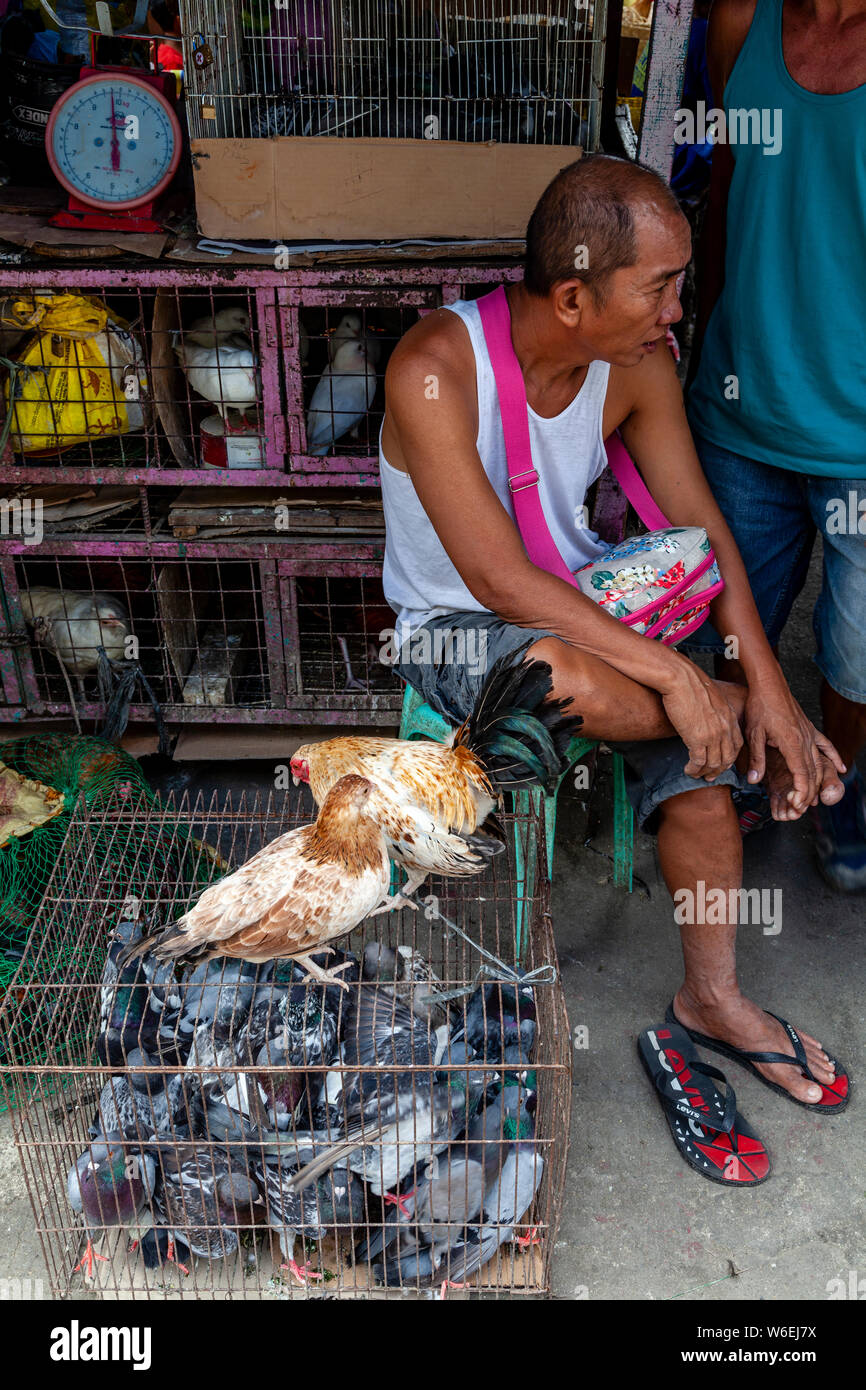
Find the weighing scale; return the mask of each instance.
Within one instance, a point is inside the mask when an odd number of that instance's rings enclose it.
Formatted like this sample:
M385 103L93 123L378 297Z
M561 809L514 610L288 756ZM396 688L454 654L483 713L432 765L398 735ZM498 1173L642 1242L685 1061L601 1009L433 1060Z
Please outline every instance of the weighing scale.
M52 225L67 228L129 232L158 232L164 229L154 219L156 201L169 185L178 167L182 146L181 128L170 97L176 93L175 74L94 64L81 69L80 80L63 93L51 111L46 131L46 153L55 177L70 196L67 208L51 218ZM127 39L139 39L151 45L155 62L156 40L153 36L126 34Z

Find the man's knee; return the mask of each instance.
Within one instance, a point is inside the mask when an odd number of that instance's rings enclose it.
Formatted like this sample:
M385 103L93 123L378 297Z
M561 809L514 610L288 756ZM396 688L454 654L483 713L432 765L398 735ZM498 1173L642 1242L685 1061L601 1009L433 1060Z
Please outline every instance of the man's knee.
M659 808L660 821L665 825L691 826L697 834L702 827L710 828L736 825L739 834L738 820L732 797L731 786L707 784L705 787L679 793L663 801Z
M561 639L554 637L543 637L528 649L527 658L546 662L551 666L552 694L560 698L569 696L584 703L598 692L598 678L593 679L591 667L598 664L597 659Z

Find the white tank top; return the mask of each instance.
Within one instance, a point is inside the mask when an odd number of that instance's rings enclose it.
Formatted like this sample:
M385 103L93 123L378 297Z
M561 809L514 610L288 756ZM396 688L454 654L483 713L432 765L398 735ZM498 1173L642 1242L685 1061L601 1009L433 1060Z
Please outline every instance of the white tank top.
M543 419L529 407L529 430L533 463L539 474L539 494L546 522L565 562L572 571L603 554L608 547L584 523L583 505L588 489L607 467L602 418L610 364L593 360L578 394L558 416ZM379 461L386 533L383 585L388 604L397 612L397 641L400 645L414 630L432 618L453 611L489 612L474 598L448 556L422 506L409 475L389 464L382 451L380 434ZM486 474L510 517L516 521L509 487L505 446L496 386L477 306L475 301L458 301L449 307L466 324L475 357L478 406L477 449Z

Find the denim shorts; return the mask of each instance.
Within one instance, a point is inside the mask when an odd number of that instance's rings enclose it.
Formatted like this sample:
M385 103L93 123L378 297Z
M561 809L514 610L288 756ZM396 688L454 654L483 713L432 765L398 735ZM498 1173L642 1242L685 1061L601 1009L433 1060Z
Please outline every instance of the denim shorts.
M823 586L812 617L816 641L815 662L831 687L844 698L866 704L866 479L831 478L801 474L737 455L696 435L694 440L709 484L734 536L744 562L763 626L772 646L777 644L794 602L805 582L816 534L820 529L823 539ZM722 653L725 644L708 622L684 644L688 651Z
M455 724L463 721L474 707L487 675L497 659L514 651L530 639L538 641L555 635L546 630L527 629L509 623L488 612L451 612L430 620L404 641L394 670L413 687L433 709ZM685 774L689 751L679 737L654 740L607 743L624 756L627 792L641 826L653 834L657 827L659 806L666 800L681 793L722 785L746 791L755 790L733 766L720 774L712 784Z

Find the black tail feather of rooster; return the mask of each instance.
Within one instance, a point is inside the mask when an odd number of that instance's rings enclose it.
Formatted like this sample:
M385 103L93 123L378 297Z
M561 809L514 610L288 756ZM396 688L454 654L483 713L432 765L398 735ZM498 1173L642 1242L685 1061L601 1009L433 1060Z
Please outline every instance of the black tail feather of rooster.
M158 751L163 757L169 753L169 740L160 706L138 662L127 661L118 666L114 666L101 646L98 650L98 679L101 699L105 706L105 723L98 736L109 742L120 740L127 728L130 707L139 681L154 711L154 720L159 740Z
M572 700L548 700L553 685L550 663L537 660L524 661L525 652L538 638L532 637L518 649L498 659L489 673L472 713L456 733L454 742L468 748L478 757L493 785L502 791L540 784L548 793L553 791L559 778L567 768L566 750L583 722L580 715L565 714Z

